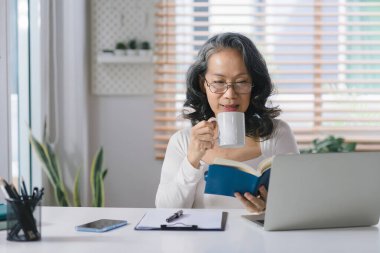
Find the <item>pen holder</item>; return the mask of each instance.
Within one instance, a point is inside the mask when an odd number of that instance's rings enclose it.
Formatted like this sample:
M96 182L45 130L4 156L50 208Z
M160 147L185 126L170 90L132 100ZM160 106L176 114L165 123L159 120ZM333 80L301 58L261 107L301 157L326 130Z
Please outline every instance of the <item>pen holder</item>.
M12 241L37 241L41 239L41 210L40 201L32 198L29 196L25 199L7 199L7 240Z

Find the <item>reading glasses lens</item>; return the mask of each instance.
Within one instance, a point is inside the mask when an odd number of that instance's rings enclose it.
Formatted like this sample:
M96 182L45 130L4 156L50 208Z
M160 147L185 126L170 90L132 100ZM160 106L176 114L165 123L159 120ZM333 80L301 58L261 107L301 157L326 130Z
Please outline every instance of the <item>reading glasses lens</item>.
M248 93L250 92L252 87L251 83L230 83L232 84L224 83L212 83L210 84L206 81L211 92L219 94L222 94L226 92L229 88L233 88L236 93L243 94Z

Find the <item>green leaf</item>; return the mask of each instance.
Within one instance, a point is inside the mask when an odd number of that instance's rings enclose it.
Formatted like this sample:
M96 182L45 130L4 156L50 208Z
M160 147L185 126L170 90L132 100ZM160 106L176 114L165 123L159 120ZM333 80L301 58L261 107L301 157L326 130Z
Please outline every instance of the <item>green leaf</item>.
M57 187L55 191L55 194L58 205L63 206L65 207L70 206L70 205L66 197L65 198L65 193L63 192L61 188Z
M64 206L71 206L69 199L68 192L67 194L65 183L64 185L63 178L61 172L60 164L58 159L52 150L51 146L47 143L45 147L44 145L44 150L46 155L48 158L49 164L51 169L50 169L55 176L56 177L56 181L57 189L59 189L59 195L58 195L60 198L57 202L61 203Z
M79 170L77 171L74 183L73 198L73 202L74 206L79 207L81 207L80 193L79 190L79 184L81 169L77 169Z
M96 205L94 206L98 207L101 207L102 205L102 188L101 179L99 175L96 178L96 201L95 199Z
M109 169L105 169L102 173L102 179L104 180L107 174L108 170Z
M104 183L103 179L100 179L100 190L101 196L100 194L101 198L100 203L100 207L105 207L105 194Z
M93 160L92 163L90 177L90 181L92 196L92 204L93 206L97 206L97 201L99 197L98 192L99 191L98 186L97 178L100 174L102 170L103 164L103 148L100 148Z
M356 148L356 143L346 143L344 146L343 151L346 152L351 152L355 150Z
M44 148L45 153L48 158L48 161L52 171L52 173L56 179L57 183L61 181L61 175L59 169L59 162L56 157L53 150L52 149L51 145L49 143L45 143Z
M43 141L44 143L48 143L47 128L47 123L46 116L44 122L43 137Z
M61 206L68 206L70 205L64 183L60 174L59 162L54 153L50 145L46 143L42 144L30 133L29 141L30 141L32 148L39 159L41 163L43 170L47 176L52 186L53 186L55 199L57 204Z
M98 175L97 180L97 192L96 207L104 207L105 205L105 199L104 184L103 179L101 174L104 174L102 173Z
M105 205L105 195L104 182L104 178L106 177L108 170L106 169L101 172L102 173L97 174L96 187L96 198L95 203L96 201L96 207L104 207Z
M321 140L315 138L312 142L312 147L308 149L305 149L301 150L301 153L319 153L338 152L346 152L355 151L356 147L356 143L345 143L345 139L341 137L336 137L332 135L330 135L325 138Z
M48 178L52 185L56 185L57 180L57 176L55 175L54 171L50 166L49 160L45 152L45 148L41 143L36 140L32 134L30 134L29 140L31 144L32 148L39 159L45 172L48 177Z
M47 159L46 164L46 165L50 172L55 182L55 184L59 184L60 180L60 178L59 174L56 173L56 168L54 168L52 161L52 159L55 159L55 157L51 157L49 153L48 148L46 145L42 145L43 150Z

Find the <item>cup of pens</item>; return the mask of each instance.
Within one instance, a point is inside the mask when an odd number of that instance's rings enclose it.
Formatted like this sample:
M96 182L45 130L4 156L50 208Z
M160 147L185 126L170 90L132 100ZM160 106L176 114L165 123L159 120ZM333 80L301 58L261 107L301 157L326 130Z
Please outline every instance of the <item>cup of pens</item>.
M15 187L2 179L2 185L3 191L6 196L7 206L7 240L12 241L37 241L41 239L41 201L43 194L43 187L41 190L34 186L33 192L29 195L23 181L21 189L21 194L19 194Z
M14 241L37 241L41 239L41 212L40 201L37 202L28 196L28 199L7 199L7 240Z

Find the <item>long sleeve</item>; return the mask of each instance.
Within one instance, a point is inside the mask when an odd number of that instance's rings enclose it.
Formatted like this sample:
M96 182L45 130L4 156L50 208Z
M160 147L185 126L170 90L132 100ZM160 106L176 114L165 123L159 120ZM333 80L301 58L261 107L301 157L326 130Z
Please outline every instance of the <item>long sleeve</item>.
M195 198L197 185L204 174L203 166L199 169L194 168L189 162L187 158L187 149L189 137L184 131L179 131L171 137L167 148L165 157L162 168L160 183L157 191L155 205L159 208L192 208Z
M275 119L274 122L275 129L270 139L261 142L261 150L262 154L261 159L255 161L251 166L256 166L262 160L276 155L285 154L299 154L299 152L295 138L291 129L287 123L279 119Z
M273 142L272 151L274 155L279 154L298 154L299 152L295 138L291 129L287 123L281 120L277 120L276 124L278 124L276 128L276 138L273 138Z

